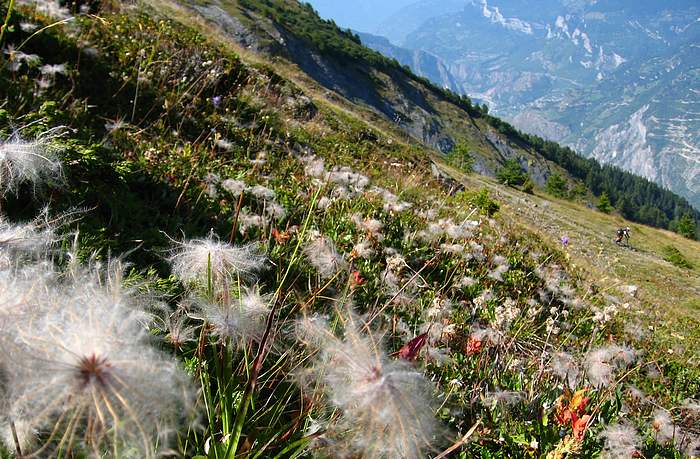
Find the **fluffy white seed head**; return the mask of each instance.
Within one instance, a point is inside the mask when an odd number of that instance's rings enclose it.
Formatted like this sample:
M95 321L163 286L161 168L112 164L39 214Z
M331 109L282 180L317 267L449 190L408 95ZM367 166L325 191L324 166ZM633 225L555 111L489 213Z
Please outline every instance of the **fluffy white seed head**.
M0 142L0 197L16 192L19 185L23 183L30 183L35 189L39 186L58 181L62 178L62 166L58 154L60 150L53 142L61 129L53 129L42 134L35 139L30 141L22 139L17 131L8 140Z
M236 246L221 241L212 232L207 238L188 240L176 243L169 258L174 274L184 281L197 282L201 286L207 286L210 278L215 291L226 291L239 280L246 281L253 279L256 273L264 268L266 258L259 250L256 244Z
M577 380L580 372L579 367L575 359L571 354L564 352L557 352L552 358L550 365L551 372L559 379L567 382L570 388L576 387Z
M286 210L283 206L278 203L274 201L270 201L265 203L265 213L273 220L279 220L284 218L287 214Z
M369 259L373 256L375 252L370 241L366 240L362 240L354 246L353 255L359 258L365 259Z
M628 459L634 457L641 443L641 440L635 428L631 425L627 423L618 423L608 425L597 437L604 442L603 457L611 459Z
M589 352L585 359L584 364L588 378L592 385L596 387L611 385L614 381L616 371L626 367L635 362L637 355L636 351L627 347L615 345L610 345L597 348Z
M260 341L266 328L266 322L271 310L271 295L261 295L258 288L243 289L240 297L224 304L217 304L206 302L199 305L201 317L213 327L214 333L222 340L229 340L239 343L247 343L253 341Z
M328 279L335 275L337 272L346 268L347 264L343 257L339 254L333 241L326 236L321 235L317 235L308 242L304 248L304 253L308 261L316 270L322 279Z
M327 173L325 167L325 161L321 158L314 156L307 156L300 159L305 165L304 169L304 173L308 176L316 179L325 180L327 176Z
M369 178L361 174L355 172L350 168L345 166L343 167L335 167L331 172L327 174L327 180L333 183L349 190L353 195L362 192L369 184Z
M16 267L21 263L27 260L45 255L52 244L56 240L55 227L44 218L39 218L28 223L20 224L12 224L0 216L0 269L4 269L12 267Z
M359 230L364 232L369 237L381 242L385 238L381 232L383 228L383 223L378 220L370 218L364 218L359 214L354 214L351 216L351 220L353 223Z
M262 216L245 212L241 212L239 215L238 222L239 231L242 235L246 235L251 229L262 228L266 226L266 220Z
M58 283L48 284L32 295L32 300L40 303L40 313L15 324L13 345L2 349L6 358L8 418L22 427L23 436L35 431L41 432L42 445L36 451L26 451L42 457L52 457L58 448L101 457L126 457L151 458L157 455L157 449L167 445L167 438L179 425L184 407L189 399L189 380L175 361L153 348L149 334L143 325L144 315L123 289L113 290L110 286L84 273L72 272L74 278ZM30 439L21 438L20 442L25 443Z
M317 204L317 208L320 210L326 210L329 208L333 201L329 198L325 196L324 196L319 199L319 200Z
M66 19L71 17L70 11L66 8L61 6L57 0L21 0L17 3L35 7L36 11L56 19Z
M247 189L247 185L243 181L232 179L225 179L221 184L222 188L233 195L235 197L237 197Z
M306 320L300 326L300 338L317 350L314 366L310 372L319 389L331 404L342 412L342 417L337 427L338 441L333 447L333 454L346 454L350 457L362 457L377 458L384 457L423 458L439 430L431 406L431 387L423 374L404 361L389 359L382 347L382 337L369 331L367 326L349 312L343 322L344 335L340 338L328 326L328 322L322 319Z
M171 311L166 305L155 309L152 314L152 320L150 327L162 334L164 341L179 351L186 343L195 341L195 332L198 328L192 324L190 318L187 313L187 309L184 305L180 305L175 311Z
M496 391L490 391L485 394L483 400L484 405L488 407L495 407L499 405L503 406L516 405L525 399L525 392L515 391L494 390Z
M383 208L386 212L393 213L399 213L407 210L411 208L413 204L403 201L401 201L398 196L383 188L377 187L372 187L369 191L375 194L380 195L384 203Z
M673 441L676 436L680 436L680 432L677 428L670 415L666 410L660 409L656 409L653 414L654 416L652 423L652 427L655 434L656 441L660 444L665 445Z
M270 201L275 199L275 195L274 191L264 186L260 185L255 185L249 189L249 192L258 199L266 201Z

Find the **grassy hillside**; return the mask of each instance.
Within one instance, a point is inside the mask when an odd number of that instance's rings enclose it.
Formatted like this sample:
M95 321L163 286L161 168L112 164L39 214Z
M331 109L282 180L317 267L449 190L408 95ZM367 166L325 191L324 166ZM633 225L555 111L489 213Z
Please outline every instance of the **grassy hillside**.
M397 63L362 45L354 34L341 30L331 21L323 21L310 6L293 1L256 1L211 0L206 2L181 2L192 5L193 11L222 28L217 33L226 35L248 47L291 61L323 87L334 91L356 103L365 104L414 139L444 153L452 152L457 145L475 160L474 167L479 173L494 176L507 160L516 159L535 184L544 187L551 174L559 174L569 178L568 188L584 187L589 189L589 200L595 202L602 193L606 193L615 208L627 219L658 227L677 230L680 219L687 214L696 229L700 229L700 212L683 199L649 181L611 166L599 164L596 160L583 158L570 149L518 131L498 118L488 115L487 107L473 105L468 97L457 95L437 87L426 79L418 77Z
M698 454L699 379L696 307L697 268L676 268L661 259L662 249L673 244L692 266L699 266L697 244L651 227L633 226L633 251L611 244L612 229L627 222L539 193L529 196L475 175L464 176L367 106L329 93L293 65L239 47L176 4L136 5L58 23L46 14L68 14L50 3L19 7L10 14L0 65L0 319L0 426L3 457L154 457L159 454L187 457L594 457L605 451L663 457ZM433 160L467 188L454 194L456 183L433 174ZM461 120L483 130L483 120Z

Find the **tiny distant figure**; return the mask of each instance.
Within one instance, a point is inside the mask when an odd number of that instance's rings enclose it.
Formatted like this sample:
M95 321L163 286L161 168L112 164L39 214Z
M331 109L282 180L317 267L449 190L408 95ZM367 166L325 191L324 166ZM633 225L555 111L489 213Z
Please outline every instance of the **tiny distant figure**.
M615 244L619 245L623 244L623 240L625 245L629 245L630 231L632 230L628 227L624 227L626 228L619 228L616 233Z
M570 240L568 236L562 236L560 240L561 240L562 245L567 246L569 245Z

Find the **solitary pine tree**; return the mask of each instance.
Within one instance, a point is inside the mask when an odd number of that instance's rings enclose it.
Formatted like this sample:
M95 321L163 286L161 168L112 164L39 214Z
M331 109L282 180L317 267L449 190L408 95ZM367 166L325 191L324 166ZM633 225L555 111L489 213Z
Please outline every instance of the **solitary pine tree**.
M598 210L605 213L610 213L612 210L612 206L608 196L606 192L603 192L600 197L597 206Z
M565 197L567 192L567 181L559 174L555 172L549 176L546 182L546 190L551 194L557 197Z
M696 239L696 224L690 215L686 213L679 221L677 227L678 233L687 238L692 239Z
M527 179L527 175L522 170L519 161L514 158L506 161L502 167L496 173L496 177L500 183L509 186L516 186L523 185Z

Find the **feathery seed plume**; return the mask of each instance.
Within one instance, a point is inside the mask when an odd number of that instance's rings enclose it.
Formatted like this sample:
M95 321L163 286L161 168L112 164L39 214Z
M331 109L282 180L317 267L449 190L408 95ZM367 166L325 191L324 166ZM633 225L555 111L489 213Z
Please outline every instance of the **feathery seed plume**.
M338 252L332 240L326 236L317 234L308 242L304 248L304 253L308 261L316 270L322 279L328 279L340 270L344 269L348 265L343 258Z
M62 128L54 128L39 135L36 139L29 141L24 140L20 137L19 132L15 132L10 138L0 143L0 197L4 197L8 193L16 192L19 185L23 183L30 183L36 188L41 185L53 182L59 181L62 175L62 166L57 154L61 150L52 141L59 135Z
M190 281L199 282L202 286L206 286L210 275L215 291L226 291L238 280L247 281L255 278L255 273L263 269L266 259L260 252L256 244L252 243L244 246L235 246L221 241L212 231L207 238L188 240L176 243L169 258L174 274L184 281Z
M550 364L551 372L558 378L567 382L570 388L576 387L576 383L580 372L577 362L571 354L564 352L557 352L553 357Z
M680 433L668 412L662 409L656 409L654 412L654 417L652 423L652 427L655 433L656 441L660 444L665 445L671 442L675 437L680 435Z
M178 425L189 396L189 385L185 374L175 362L152 347L149 334L143 325L144 315L123 289L114 289L85 272L73 271L71 278L63 283L47 285L33 300L41 304L41 314L32 320L16 322L13 346L4 350L11 364L6 366L8 385L8 418L22 427L23 435L35 430L43 434L39 437L43 444L31 454L48 458L59 450L85 453L101 457L126 457L153 458L167 442L167 437ZM24 444L29 440L24 438L19 441Z
M608 345L590 351L586 357L584 363L589 381L594 387L608 386L614 382L615 371L624 368L631 364L636 360L637 354L634 350L626 347L615 345Z
M233 195L231 196L237 197L247 189L247 185L243 181L232 179L225 179L221 184L222 188Z
M217 304L205 302L198 305L202 315L201 319L205 320L213 326L214 332L220 339L230 339L235 342L242 342L259 341L264 333L266 326L266 322L271 310L270 305L271 295L261 295L257 286L253 288L244 288L240 297L225 304Z
M604 441L604 448L603 453L604 457L611 459L628 459L633 457L638 450L641 440L635 428L628 423L618 423L608 425L597 437Z
M305 320L301 327L300 338L318 350L312 372L320 389L330 402L344 413L337 429L342 442L334 444L334 454L346 454L370 458L399 457L407 459L423 458L439 430L431 406L431 388L424 376L406 361L390 359L383 351L381 337L372 333L351 311L344 317L343 336L339 337L329 328L326 320Z

